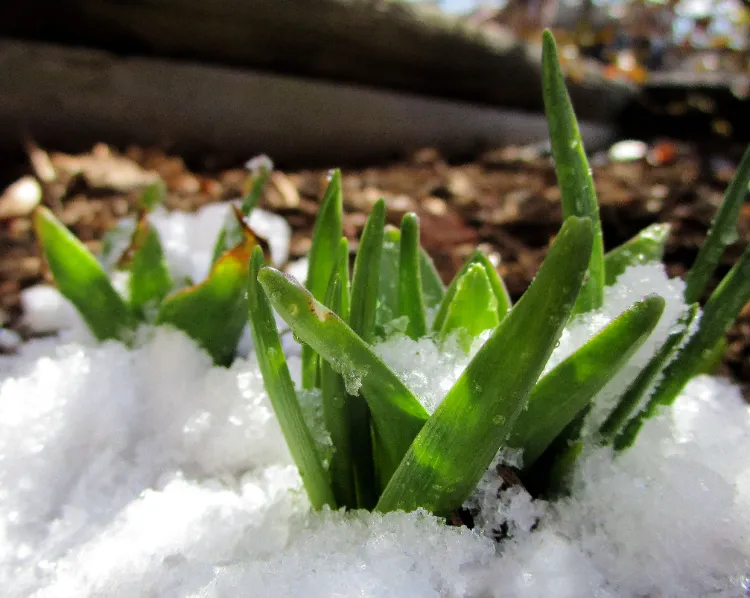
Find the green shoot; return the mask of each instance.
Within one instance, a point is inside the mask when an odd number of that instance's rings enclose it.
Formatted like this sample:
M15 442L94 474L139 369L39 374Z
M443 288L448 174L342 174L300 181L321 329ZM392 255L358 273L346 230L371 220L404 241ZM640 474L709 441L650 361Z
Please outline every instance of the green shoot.
M605 284L609 286L615 283L617 279L629 266L661 261L671 228L669 224L653 224L640 231L637 235L610 251L604 257L605 275Z
M748 192L748 185L750 181L750 146L743 156L721 204L713 220L705 241L702 245L695 261L686 278L685 301L692 304L701 297L716 269L726 248L737 240L737 224L744 199Z
M588 272L588 277L580 294L574 313L581 313L599 308L602 304L605 278L603 244L598 204L593 180L574 112L559 63L556 44L553 35L548 29L543 32L542 81L544 103L558 183L560 189L564 220L571 216L586 217L590 219L594 228L594 240Z
M131 342L137 322L125 301L114 288L106 272L93 255L47 208L39 207L34 213L34 226L49 268L60 291L76 308L95 337L101 341L111 339Z
M636 303L614 320L594 337L548 373L537 383L530 397L527 408L518 416L506 445L523 450L524 468L529 468L586 406L590 404L599 391L612 379L642 345L654 329L663 311L665 302L661 297L654 295Z
M385 447L392 462L398 463L427 418L427 413L412 393L391 369L386 366L365 341L334 313L319 302L303 287L274 269L266 267L259 273L259 280L275 310L290 326L299 339L310 346L338 372L343 375L349 395L363 394L372 414L373 424L386 443ZM355 429L351 427L353 443Z
M143 317L150 307L156 309L172 288L172 280L166 265L160 241L157 232L149 223L144 213L137 223L132 240L131 247L127 253L129 264L130 277L129 281L130 291L130 305L133 312Z
M247 319L246 295L248 283L248 268L251 254L258 241L249 229L245 229L245 241L224 254L213 266L207 279L201 283L178 291L166 297L159 309L156 320L157 325L167 324L184 331L208 352L216 365L230 365Z
M440 334L443 340L453 333L459 334L458 341L464 351L468 352L475 337L485 330L494 329L499 323L497 300L494 294L485 269L482 265L474 263L458 279L455 293L447 311Z
M384 231L386 211L385 201L381 198L374 205L365 225L355 260L352 280L349 324L352 330L367 344L374 340L377 311L377 299L380 286L380 270L384 240ZM348 401L351 433L355 463L355 476L359 505L366 508L373 508L378 493L375 486L375 463L373 452L370 418L370 406L353 392ZM386 425L384 420L380 425Z
M506 439L570 316L582 284L591 253L593 234L591 220L572 217L565 221L536 278L522 298L475 356L412 443L377 504L377 511L386 512L400 509L411 511L421 507L444 516L466 500Z
M418 219L415 214L411 213L405 215L402 220L401 231L399 271L398 304L398 316L408 318L406 335L415 340L426 335L427 328L424 302L422 290L422 280L420 272Z
M320 301L324 299L331 276L334 270L338 246L342 237L343 201L341 191L341 174L337 169L332 174L319 209L313 231L306 285L315 298ZM302 353L302 384L305 389L314 388L317 378L317 359L310 347L303 346Z
M338 505L350 508L356 508L357 500L354 476L354 467L349 426L348 400L344 378L327 362L321 359L321 390L324 419L334 448L329 469L331 476L331 484ZM331 280L326 298L326 304L330 306L333 312L342 317L342 285L340 276L337 272Z
M476 249L464 264L456 275L446 291L433 322L433 331L438 332L443 328L451 304L458 289L458 285L461 278L473 264L479 264L484 268L495 297L499 321L503 320L511 306L510 297L504 283L488 258L480 249Z
M255 352L267 392L293 459L297 466L312 507L320 510L325 504L335 508L337 504L312 436L304 420L292 379L287 366L273 314L267 299L257 280L258 273L264 265L263 251L256 245L251 258L249 268L248 290L247 294L252 337L256 348Z
M628 424L628 420L643 402L643 398L652 386L656 378L664 369L679 348L684 342L698 313L699 307L697 303L689 307L678 323L670 333L666 340L649 362L627 389L620 399L615 407L602 424L599 430L600 442L605 445L614 442L616 450L621 450L632 444L644 418L653 415L652 411L655 405L645 409L636 415L632 424ZM620 433L627 424L629 431Z

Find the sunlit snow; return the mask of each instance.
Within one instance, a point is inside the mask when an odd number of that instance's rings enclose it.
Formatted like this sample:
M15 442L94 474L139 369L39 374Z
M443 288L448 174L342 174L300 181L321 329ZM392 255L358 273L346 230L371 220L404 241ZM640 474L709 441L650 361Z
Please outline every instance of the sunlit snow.
M479 529L449 527L429 514L312 513L274 416L254 356L238 359L230 369L219 368L183 334L169 329L143 329L134 350L112 342L97 345L74 323L60 337L27 343L17 356L0 357L0 594L10 597L232 597L525 598L745 596L750 565L750 413L737 388L722 379L695 378L671 408L645 426L635 448L614 459L609 449L588 449L576 470L572 496L555 504L535 501L518 486L497 494L498 479L488 474L472 501L483 509L476 519L490 530L504 523L512 536L497 545ZM603 310L571 323L552 359L557 363L639 297L657 291L667 299L667 310L653 340L632 359L636 365L647 360L683 308L680 281L669 281L659 265L631 268L608 293ZM458 347L397 337L379 345L376 350L399 374L432 411L469 360ZM55 292L38 291L28 317L50 328L76 319ZM306 417L319 428L321 419L315 393L302 394ZM295 379L299 373L299 360L289 359ZM316 438L325 444L325 432L319 429ZM633 373L617 375L622 385Z

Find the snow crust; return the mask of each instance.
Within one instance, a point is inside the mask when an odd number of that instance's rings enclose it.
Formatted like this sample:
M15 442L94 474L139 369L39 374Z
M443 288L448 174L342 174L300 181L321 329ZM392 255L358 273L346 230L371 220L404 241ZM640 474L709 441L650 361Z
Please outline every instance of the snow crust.
M500 481L490 470L471 501L480 507L478 530L450 527L428 514L312 513L269 402L254 358L240 359L229 369L212 367L209 357L178 331L161 329L140 331L138 346L131 351L114 342L99 344L73 333L25 344L18 355L0 357L0 588L7 597L261 597L527 598L534 597L665 598L689 596L747 596L750 549L750 413L737 388L719 379L700 377L691 382L672 408L646 424L634 449L614 459L608 449L587 449L575 473L573 496L554 504L536 501L516 485L498 493ZM556 364L639 297L654 290L667 298L668 308L656 334L663 340L682 309L680 281L668 281L659 266L643 266L629 270L609 293L602 311L571 323L552 359ZM395 337L376 347L431 411L470 359L457 347ZM306 415L325 445L316 394L301 394ZM497 545L481 531L505 526L510 536ZM646 344L632 361L648 360L657 343ZM299 359L289 358L294 377L299 375ZM520 456L507 452L499 457L511 462Z

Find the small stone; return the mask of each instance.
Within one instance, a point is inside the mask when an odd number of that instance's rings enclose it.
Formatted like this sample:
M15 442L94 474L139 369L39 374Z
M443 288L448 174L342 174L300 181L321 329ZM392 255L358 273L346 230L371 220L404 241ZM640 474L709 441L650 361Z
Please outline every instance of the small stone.
M413 153L410 160L412 164L420 166L434 165L442 161L440 154L436 148L423 148Z
M648 154L648 146L645 142L634 140L625 140L616 143L611 146L608 152L609 159L613 162L625 162L641 160Z
M476 196L476 189L471 180L465 173L458 171L454 172L451 172L446 186L450 194L455 197L459 197L472 198Z
M266 196L269 206L275 209L297 209L300 204L300 197L297 188L290 178L281 172L277 171L271 174L270 180L270 184L266 192Z
M42 197L42 190L38 181L33 176L24 176L6 189L0 197L0 220L3 220L28 216L41 201Z

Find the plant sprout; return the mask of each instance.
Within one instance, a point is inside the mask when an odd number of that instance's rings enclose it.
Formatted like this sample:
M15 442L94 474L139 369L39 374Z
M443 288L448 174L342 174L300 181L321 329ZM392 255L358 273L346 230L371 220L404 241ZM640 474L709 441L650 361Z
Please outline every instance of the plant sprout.
M107 249L99 262L46 208L37 209L34 222L49 267L61 292L76 306L96 338L132 342L137 325L146 321L180 328L197 341L219 365L229 365L248 317L265 386L312 506L381 511L426 509L446 517L464 504L501 449L520 449L523 455L520 479L545 496L565 489L566 477L587 440L614 447L615 455L633 445L645 420L673 402L688 381L715 360L725 333L750 298L750 247L712 293L701 311L698 303L727 246L735 240L737 221L750 179L750 149L745 153L688 278L684 297L689 307L647 364L620 394L593 436L582 436L583 424L601 392L648 339L662 317L666 300L655 294L638 300L554 368L547 368L552 353L569 321L602 306L606 288L631 266L661 260L670 228L656 223L605 255L594 183L551 33L543 37L543 88L545 109L563 208L563 222L534 281L514 306L502 279L486 255L476 249L446 289L421 244L417 215L405 214L399 229L386 227L386 205L382 199L372 207L350 272L349 245L342 233L343 203L340 172L332 172L315 224L305 286L264 264L263 252L245 220L261 193L269 171L263 169L254 179L240 209L235 208L216 241L212 271L206 281L177 291L167 268L158 236L147 215L162 198L162 186L145 190L134 226L114 233L127 240L125 251L117 251L114 235L104 241ZM478 337L487 338L431 415L408 386L378 357L373 345L395 333L440 344L454 338L467 354ZM305 422L271 311L275 309L302 343L301 388L320 391L324 418L335 451L326 467ZM124 298L113 286L107 269L119 268L129 273L129 293Z
M137 327L144 322L167 325L180 329L194 339L209 353L216 364L229 365L234 358L236 347L246 323L248 271L251 254L260 241L246 223L246 219L262 193L268 174L268 168L262 168L250 178L249 190L239 209L234 206L216 242L212 267L207 280L178 290L166 264L160 239L148 216L152 209L163 202L166 191L161 181L148 186L143 192L138 204L138 216L133 224L127 222L109 232L104 240L102 255L97 259L47 208L38 208L34 215L35 229L50 271L61 293L75 306L95 338L99 340L116 339L128 344L132 342ZM112 270L125 271L128 276L127 296L122 296L115 288L110 278Z
M303 344L303 382L319 389L334 446L335 462L327 472L334 497L331 507L364 508L381 511L427 509L445 517L465 503L501 448L523 450L522 480L545 495L556 493L583 447L582 426L595 398L650 336L663 314L665 299L653 294L634 303L591 339L547 373L541 375L564 327L573 316L601 307L605 291L629 266L661 260L669 232L668 225L652 225L605 255L593 180L562 74L553 37L545 31L543 50L543 90L556 171L560 183L564 222L535 279L516 305L512 306L502 279L484 254L476 250L446 289L434 279L434 266L419 246L419 221L414 213L404 216L400 230L384 229L384 203L377 202L367 222L349 288L347 256L330 248L342 247L340 180L337 173L330 180L315 230L306 288L270 267L261 268L257 278L269 301ZM748 249L710 298L699 320L695 282L685 293L692 304L656 354L619 398L594 437L621 452L633 443L644 420L674 399L691 377L702 371L708 357L750 296L750 253ZM428 415L408 387L373 352L374 341L400 331L413 339L431 338L438 343L455 334L465 351L486 330L490 335L434 412ZM732 234L750 177L750 150L743 158L701 253L687 280L709 280ZM316 450L302 436L295 450ZM251 326L260 326L259 315L250 309Z

